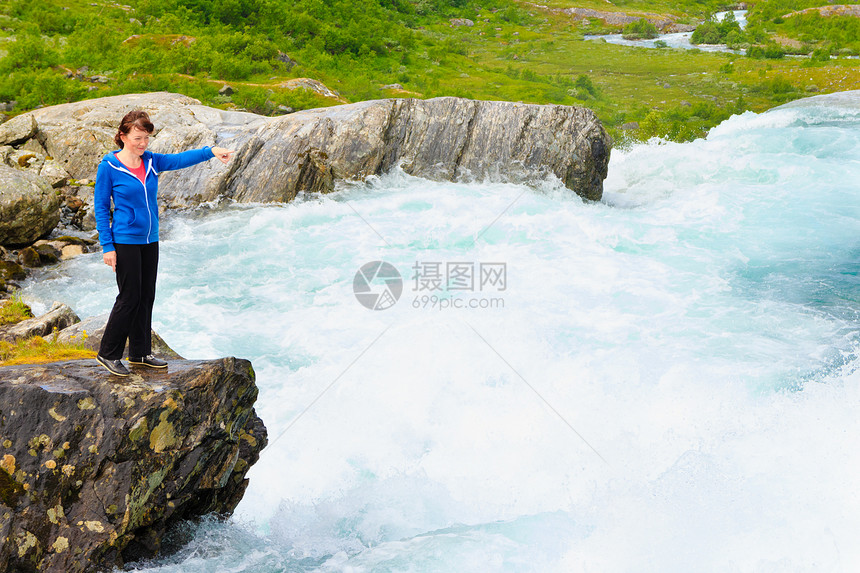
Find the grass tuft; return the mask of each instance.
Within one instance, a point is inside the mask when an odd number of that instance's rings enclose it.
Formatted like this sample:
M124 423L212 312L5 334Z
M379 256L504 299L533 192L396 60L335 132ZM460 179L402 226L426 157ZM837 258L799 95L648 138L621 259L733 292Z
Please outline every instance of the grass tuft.
M21 340L11 343L0 341L0 365L36 364L68 360L91 359L96 357L96 351L85 348L86 332L81 341L76 343L64 343L56 342L56 333L48 340L40 336L36 336L26 340Z
M30 307L23 302L18 295L0 302L0 326L18 323L34 316Z

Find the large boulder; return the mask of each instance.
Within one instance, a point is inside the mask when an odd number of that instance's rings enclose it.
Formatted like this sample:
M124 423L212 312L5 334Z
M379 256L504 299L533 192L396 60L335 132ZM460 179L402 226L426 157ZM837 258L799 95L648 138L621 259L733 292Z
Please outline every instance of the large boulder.
M164 92L133 94L95 99L47 107L29 112L38 125L38 137L49 155L75 179L94 179L99 162L106 153L117 148L114 140L121 118L130 111L140 109L148 111L157 131L151 149L158 152L171 153L205 145L214 145L217 136L237 125L242 126L265 120L262 116L248 113L224 111L200 105L199 101L183 95Z
M602 182L606 175L611 143L601 124L589 109L564 106L479 101L447 97L428 100L404 99L380 100L300 112L272 120L240 145L238 155L221 190L222 194L242 202L289 201L301 190L331 191L336 180L359 180L400 166L406 173L436 180L478 180L488 178L511 181L522 181L554 175L581 196L596 200L602 197Z
M166 371L136 371L127 379L113 377L92 359L37 365L0 367L0 442L3 446L0 462L0 571L42 571L74 573L102 570L159 554L164 535L175 523L211 513L228 516L239 502L247 486L246 473L267 443L266 429L253 408L258 393L251 364L245 360L227 358L210 361L174 361Z
M36 174L12 168L5 165L0 165L0 245L20 246L31 243L54 228L60 220L60 197L50 185Z
M24 114L11 119L4 123L0 124L0 145L12 145L24 142L29 139L35 136L37 132L37 125L35 120L31 114Z
M399 166L408 173L432 179L524 181L554 175L575 193L589 199L600 200L612 142L592 111L578 107L469 100L449 97L428 100L386 99L304 111L273 118L209 108L186 96L162 93L117 96L50 107L30 112L38 125L37 138L58 164L74 178L93 178L101 157L115 146L112 139L121 116L135 108L148 110L158 130L150 149L167 154L205 145L218 145L234 149L238 153L228 167L214 160L184 170L160 174L160 199L168 206L183 207L223 198L244 202L282 202L291 200L300 191L332 191L337 180L360 180Z
M26 278L27 274L23 267L16 262L0 259L0 279L7 281L12 281L23 280Z

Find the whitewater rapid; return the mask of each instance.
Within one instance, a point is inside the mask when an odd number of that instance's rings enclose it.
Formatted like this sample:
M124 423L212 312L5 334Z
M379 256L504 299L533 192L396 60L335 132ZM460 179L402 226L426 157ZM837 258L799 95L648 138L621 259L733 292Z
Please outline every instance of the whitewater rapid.
M853 571L860 566L860 378L858 359L860 295L860 94L852 92L803 100L765 113L735 116L691 144L656 142L613 153L603 201L588 204L554 182L537 189L496 182L473 184L437 183L396 173L280 206L234 206L165 216L154 327L183 357L210 358L231 355L252 359L261 391L257 409L269 429L270 445L250 472L250 488L232 520L194 525L194 541L174 556L135 567L142 572L415 571ZM116 292L111 272L96 253L76 258L25 289L25 299L42 311L56 298L85 316L108 312ZM354 297L356 271L369 261L388 261L403 277L401 298L386 310L368 310ZM472 267L476 277L482 265L504 265L505 281L466 289L416 290L427 270ZM431 294L442 300L480 301L476 308L424 304Z
M584 35L584 39L598 41L631 47L658 48L668 48L694 50L710 52L744 53L744 50L734 50L729 48L724 44L695 44L691 43L692 32L676 32L674 33L660 34L656 38L650 39L631 40L625 39L623 34ZM737 10L729 12L719 12L714 15L714 19L720 23L730 12L734 17L741 29L745 29L747 24L746 16L747 10Z

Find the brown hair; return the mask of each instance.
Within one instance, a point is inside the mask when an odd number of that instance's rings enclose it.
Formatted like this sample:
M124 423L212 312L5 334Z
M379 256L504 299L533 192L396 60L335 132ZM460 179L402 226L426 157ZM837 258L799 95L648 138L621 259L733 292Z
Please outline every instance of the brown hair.
M124 145L120 136L129 134L132 128L136 128L146 132L152 134L154 130L154 126L150 120L149 116L145 111L139 110L135 110L126 114L121 121L118 132L114 139L119 148L123 149Z

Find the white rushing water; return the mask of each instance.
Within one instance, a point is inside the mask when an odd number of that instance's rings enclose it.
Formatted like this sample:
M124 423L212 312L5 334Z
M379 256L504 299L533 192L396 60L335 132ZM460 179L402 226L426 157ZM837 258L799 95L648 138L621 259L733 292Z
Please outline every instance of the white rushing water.
M431 182L396 173L325 196L308 196L284 206L236 206L193 216L166 214L154 328L182 355L199 359L233 355L252 359L261 389L257 409L269 429L271 443L249 474L251 484L232 521L197 524L191 544L165 560L136 565L135 571L164 573L317 571L522 572L855 571L860 563L860 373L858 367L860 292L860 91L797 102L766 113L735 116L695 143L643 145L613 153L603 202L587 204L556 184L537 189L502 183L460 184ZM82 316L107 312L116 293L112 273L95 253L67 262L48 279L28 287L25 298L44 308L53 299L66 301ZM402 297L387 310L367 310L353 297L354 274L365 262L387 260L404 276ZM436 262L444 277L448 262L506 270L506 287L491 279L471 290L415 291L413 266L428 280ZM434 295L490 308L424 308Z
M590 35L584 35L585 40L601 40L613 44L635 47L656 48L660 47L680 49L696 49L708 52L724 52L742 54L745 50L733 50L722 44L694 44L690 42L693 32L677 32L673 33L661 34L656 38L652 39L630 40L624 38L622 34ZM715 20L721 22L730 12L743 30L747 24L746 16L747 10L737 10L733 11L719 12L714 15Z

